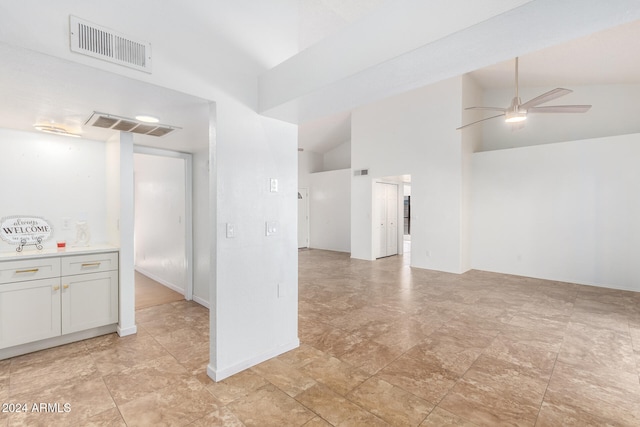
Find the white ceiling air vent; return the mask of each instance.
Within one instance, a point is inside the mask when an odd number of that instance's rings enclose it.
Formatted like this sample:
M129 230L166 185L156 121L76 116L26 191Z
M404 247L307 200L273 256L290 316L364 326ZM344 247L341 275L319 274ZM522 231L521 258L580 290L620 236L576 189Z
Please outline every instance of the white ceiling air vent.
M117 64L125 66L149 73L151 73L151 44L147 42L132 39L109 29L94 24L71 15L70 18L70 45L72 51Z
M135 133L159 137L166 135L176 130L182 128L161 124L152 124L141 122L135 119L117 116L98 112L94 112L85 123L85 125L101 128Z

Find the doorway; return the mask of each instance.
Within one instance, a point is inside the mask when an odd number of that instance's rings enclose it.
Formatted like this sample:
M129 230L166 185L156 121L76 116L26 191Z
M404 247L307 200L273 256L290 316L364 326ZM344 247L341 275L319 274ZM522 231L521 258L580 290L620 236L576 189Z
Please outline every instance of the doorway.
M191 197L191 156L187 154L141 147L134 147L134 255L136 297L136 309L142 304L148 306L165 303L169 300L184 299L191 299L193 282L192 278Z
M410 264L411 250L411 220L412 216L411 209L411 204L412 200L411 195L411 177L406 175L403 178L403 190L404 195L403 210L404 223L403 232L403 252L405 264Z

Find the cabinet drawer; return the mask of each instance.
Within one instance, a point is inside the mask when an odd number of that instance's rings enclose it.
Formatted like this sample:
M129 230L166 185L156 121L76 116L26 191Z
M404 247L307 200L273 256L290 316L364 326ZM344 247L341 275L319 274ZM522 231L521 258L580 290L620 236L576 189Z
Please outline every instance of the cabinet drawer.
M61 261L62 276L109 271L118 269L118 252L111 252L109 253L105 253L62 257Z
M41 259L32 259L0 262L0 284L57 277L60 276L60 260L57 258L45 258Z

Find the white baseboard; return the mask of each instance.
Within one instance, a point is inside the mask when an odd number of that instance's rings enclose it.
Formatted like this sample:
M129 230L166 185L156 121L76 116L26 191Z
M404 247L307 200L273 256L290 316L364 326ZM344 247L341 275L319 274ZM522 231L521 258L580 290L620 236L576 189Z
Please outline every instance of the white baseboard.
M194 295L193 297L193 301L207 308L207 309L211 309L210 308L209 302L200 297Z
M223 369L217 370L213 368L210 363L207 367L207 375L212 379L217 382L222 380L242 371L265 361L284 353L299 347L300 343L299 339L297 337L294 341L255 357L236 364Z
M135 334L137 333L137 326L135 325L132 326L127 328L121 328L118 324L116 331L120 337L122 337Z
M115 332L117 329L115 324L113 324L82 331L42 340L24 344L6 348L0 350L0 360L1 360L41 350L66 344L99 336Z
M174 284L167 281L135 265L135 270L142 274L159 283L185 296L185 289L179 287Z

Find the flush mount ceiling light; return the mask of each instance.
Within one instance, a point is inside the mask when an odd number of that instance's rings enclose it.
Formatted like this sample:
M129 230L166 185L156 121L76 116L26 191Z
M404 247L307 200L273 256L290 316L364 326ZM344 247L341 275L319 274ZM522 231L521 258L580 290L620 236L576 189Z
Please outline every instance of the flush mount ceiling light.
M78 138L82 135L67 131L65 128L58 126L47 124L36 124L33 128L42 132L58 135L74 137Z
M136 118L135 119L141 122L150 123L159 123L159 119L153 116L147 115L138 115L134 117Z

